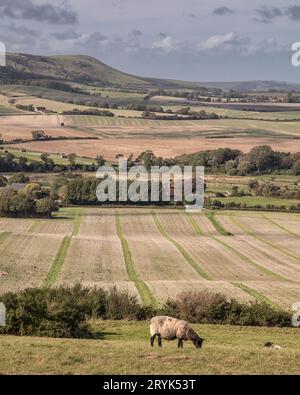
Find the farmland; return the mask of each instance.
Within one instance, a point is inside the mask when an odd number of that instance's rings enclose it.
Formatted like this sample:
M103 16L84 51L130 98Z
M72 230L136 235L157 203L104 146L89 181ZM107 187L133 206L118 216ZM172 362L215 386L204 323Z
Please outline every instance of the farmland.
M300 122L288 122L237 120L224 119L216 120L197 120L165 121L123 117L82 116L36 114L19 117L15 116L0 116L0 132L3 139L7 142L18 139L25 139L30 140L32 136L31 132L35 130L42 130L48 135L54 138L61 137L69 138L68 140L36 141L14 144L14 148L24 148L30 151L53 153L75 153L79 156L93 158L100 154L110 161L114 161L117 154L128 156L132 153L137 155L146 149L151 150L158 156L168 157L195 152L205 149L215 149L228 146L247 152L255 145L270 145L273 149L288 152L296 152L300 150L299 128ZM97 138L92 143L88 138ZM129 111L127 110L114 110L118 111Z
M243 301L258 299L265 300L279 307L289 309L292 303L300 300L300 278L299 273L300 251L298 246L300 218L299 214L223 211L215 214L213 221L208 213L188 214L180 210L170 209L156 210L144 209L64 208L51 220L0 219L0 253L7 258L1 261L0 271L7 273L0 281L0 292L21 289L30 286L55 286L65 284L71 285L79 282L87 286L95 286L107 289L114 285L136 295L142 302L158 304L170 297L174 297L180 292L190 290L206 290L212 292L220 292Z

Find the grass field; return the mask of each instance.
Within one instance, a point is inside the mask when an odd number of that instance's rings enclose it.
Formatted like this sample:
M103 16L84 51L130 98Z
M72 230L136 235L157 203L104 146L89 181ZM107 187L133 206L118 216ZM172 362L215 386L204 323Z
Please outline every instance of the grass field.
M16 157L24 157L28 159L30 161L40 161L41 152L28 151L24 152L20 149L6 148L7 151L11 153ZM49 158L53 160L55 164L60 165L69 165L70 163L68 159L66 158L62 158L61 155L55 154L48 154ZM76 157L75 162L79 164L88 164L86 165L92 164L97 162L91 158Z
M102 321L93 323L94 329L98 331L101 336L100 340L75 340L4 336L0 337L1 352L0 367L0 374L133 374L263 374L299 374L300 368L300 334L297 328L292 329L241 327L210 325L192 325L205 340L202 348L197 350L190 342L185 343L183 349L177 349L176 341L171 342L163 341L163 346L160 350L155 342L155 346L152 350L149 343L149 326L147 322ZM282 351L274 350L264 347L265 341L271 341L282 346Z
M244 196L240 197L224 197L218 198L220 197L213 198L220 201L223 203L227 203L231 202L243 204L247 204L247 206L254 207L256 206L254 205L260 205L264 207L267 205L282 206L283 206L289 207L290 206L299 204L299 200L295 199L294 199L272 198L260 196Z
M114 285L135 294L144 304L156 304L187 290L204 290L221 293L244 301L265 298L275 305L288 309L294 303L300 300L300 278L299 265L300 259L299 238L300 218L299 214L232 211L190 215L181 210L167 209L152 210L135 208L114 210L107 208L65 208L51 220L0 219L0 251L3 257L0 264L0 270L8 273L0 282L0 292L25 288L29 286L51 286L80 283L86 286L95 286L107 289Z

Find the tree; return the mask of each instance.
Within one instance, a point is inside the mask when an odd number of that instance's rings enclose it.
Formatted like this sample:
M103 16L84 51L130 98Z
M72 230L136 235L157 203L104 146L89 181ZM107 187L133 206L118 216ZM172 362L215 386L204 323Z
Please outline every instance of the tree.
M266 170L271 170L276 167L278 160L274 152L271 147L267 145L262 145L264 146L259 146L253 147L247 156L247 158L251 164L254 164L259 172L262 172Z
M273 183L266 183L262 188L262 196L269 197L276 197L280 195L280 187L277 185Z
M97 155L96 160L98 167L104 166L106 162L103 156L101 155Z
M36 141L37 140L43 139L46 138L45 132L42 130L36 130L31 132L32 135L32 139Z
M292 169L292 173L295 175L300 175L300 159L297 159L294 163Z
M0 176L0 187L3 187L7 185L7 178L5 176L1 175Z
M16 183L27 183L29 181L29 177L24 175L23 173L18 173L16 174L9 179L9 184Z
M48 153L44 153L40 155L40 159L44 162L47 163L47 162L49 158L49 154Z
M252 163L250 161L244 160L240 160L237 169L239 174L242 175L246 175L252 172L254 167Z
M249 180L247 184L248 186L251 190L255 190L259 185L259 184L258 180L254 179L250 179L252 180Z
M36 201L36 210L37 214L44 216L50 217L53 211L57 211L58 207L54 200L48 197L46 198L40 199Z
M231 192L231 196L234 197L240 196L239 189L239 187L237 186L233 186Z
M71 167L74 167L76 163L76 159L77 155L74 153L70 153L67 157L67 158L69 162Z

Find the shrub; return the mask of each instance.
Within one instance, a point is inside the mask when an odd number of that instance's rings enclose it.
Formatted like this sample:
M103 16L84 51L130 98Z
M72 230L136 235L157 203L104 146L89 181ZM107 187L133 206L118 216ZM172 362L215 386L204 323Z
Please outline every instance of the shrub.
M277 309L264 302L260 302L242 303L234 299L229 299L220 294L213 294L203 291L201 292L190 292L182 293L174 300L168 300L164 307L166 314L195 323L223 324L238 325L261 326L291 326L291 321L290 314L285 311Z
M10 292L0 296L0 302L4 303L7 311L6 326L0 328L0 334L6 334L23 336L44 336L66 338L88 338L96 336L90 329L89 320L93 319L136 320L144 320L157 315L169 315L195 323L242 325L259 326L291 326L291 318L289 313L275 308L264 302L242 303L234 299L228 299L224 295L205 292L190 292L182 293L172 300L168 300L159 310L149 307L142 307L136 297L125 291L118 291L115 287L108 291L95 288L83 288L80 284L72 287L62 287L50 289L42 289L34 288L15 293Z
M17 294L11 293L7 293L1 296L0 300L5 304L7 312L6 321L6 326L0 329L0 333L30 336L42 336L72 338L72 337L81 338L92 337L86 319L85 312L77 302L77 298L75 298L71 288L60 288L58 289L27 289Z

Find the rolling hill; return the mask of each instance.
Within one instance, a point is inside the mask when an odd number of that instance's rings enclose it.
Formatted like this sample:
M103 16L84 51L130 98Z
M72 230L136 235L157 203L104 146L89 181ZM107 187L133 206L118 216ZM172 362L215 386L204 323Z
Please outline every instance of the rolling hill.
M77 55L45 56L40 56L24 54L17 54L9 53L7 56L7 63L8 67L18 73L21 73L30 77L40 78L40 77L85 83L92 83L107 86L113 85L130 86L149 85L150 83L144 80L119 71L90 56Z
M42 56L26 54L7 53L7 67L0 68L0 82L5 80L14 81L36 79L50 79L59 80L67 82L74 82L104 86L135 88L168 88L172 89L181 88L190 89L200 87L213 87L225 90L233 89L243 91L273 90L274 89L285 91L300 91L300 84L275 81L261 81L211 82L196 82L134 76L111 67L91 56L81 55Z

